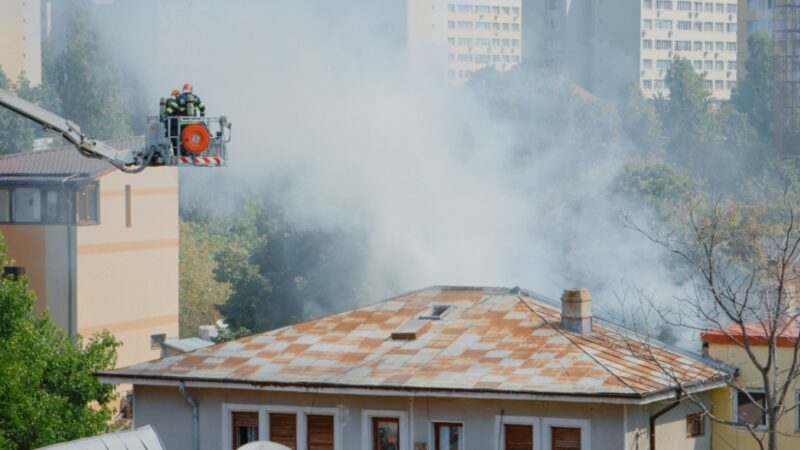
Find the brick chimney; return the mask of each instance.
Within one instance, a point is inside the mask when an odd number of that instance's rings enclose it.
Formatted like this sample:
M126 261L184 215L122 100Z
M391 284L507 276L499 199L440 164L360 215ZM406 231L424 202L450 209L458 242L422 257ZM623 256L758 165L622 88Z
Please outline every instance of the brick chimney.
M584 288L573 288L569 289L565 289L561 297L562 305L562 328L566 330L581 334L590 334L592 329L591 295L588 289Z

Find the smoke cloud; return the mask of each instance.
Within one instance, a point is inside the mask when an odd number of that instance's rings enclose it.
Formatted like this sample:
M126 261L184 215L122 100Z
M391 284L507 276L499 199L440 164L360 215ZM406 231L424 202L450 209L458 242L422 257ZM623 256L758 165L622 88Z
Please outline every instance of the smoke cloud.
M599 309L614 307L614 288L634 283L666 300L682 289L667 278L660 250L620 225L610 186L626 155L623 151L591 159L570 155L557 144L539 149L530 158L517 158L519 143L515 124L493 116L467 89L448 86L443 56L433 49L416 52L405 47L405 11L401 1L231 1L163 2L161 22L188 32L182 41L177 34L158 30L158 61L126 61L127 67L139 67L154 100L186 81L193 83L212 115L225 114L234 123L229 167L221 170L183 170L182 202L210 198L221 210L229 207L239 190L270 188L292 219L316 227L360 232L369 244L364 279L372 300L433 284L522 286L557 299L566 287L589 286ZM141 55L148 52L123 50L137 40L121 39L122 54ZM546 123L533 124L527 134L549 133ZM552 98L533 99L542 108L549 108Z

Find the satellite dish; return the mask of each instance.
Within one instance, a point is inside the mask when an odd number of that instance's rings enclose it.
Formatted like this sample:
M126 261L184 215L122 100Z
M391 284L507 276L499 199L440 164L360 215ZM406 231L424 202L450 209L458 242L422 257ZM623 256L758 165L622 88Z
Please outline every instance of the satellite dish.
M256 441L247 444L243 446L239 447L239 450L292 450L287 447L273 442L265 441Z

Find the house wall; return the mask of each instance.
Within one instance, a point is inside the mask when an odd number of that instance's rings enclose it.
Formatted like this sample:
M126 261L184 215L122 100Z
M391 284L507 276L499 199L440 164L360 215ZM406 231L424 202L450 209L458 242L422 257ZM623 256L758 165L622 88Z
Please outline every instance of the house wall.
M686 419L688 415L700 413L702 408L685 399L679 405L657 418L656 423L656 442L658 450L698 450L711 448L711 440L710 423L709 419L704 419L704 433L696 437L687 436ZM625 445L625 450L641 450L648 449L650 444L649 429L650 418L654 415L673 404L675 401L666 401L640 407L625 407L625 424L626 428ZM697 397L708 404L710 396L701 394Z
M709 355L713 358L723 361L739 369L739 375L736 381L740 386L757 390L762 384L759 373L751 363L744 350L735 345L719 344L711 343L709 347ZM712 428L713 449L718 450L735 448L745 450L754 450L760 448L748 431L719 423L713 423ZM800 433L797 429L799 411L795 409L784 416L778 425L778 430L781 434L778 439L778 448L800 448ZM734 416L733 411L733 390L728 388L721 388L714 391L712 397L715 415L726 420L733 420ZM792 348L780 347L777 356L779 366L785 368L789 366L792 358ZM766 346L753 348L754 353L760 361L767 361ZM800 388L799 382L792 391L795 396ZM791 398L786 400L790 406L795 403L795 399Z
M201 449L230 449L228 415L230 410L301 409L307 412L331 409L339 413L337 433L341 440L336 450L370 449L364 443L365 410L401 411L401 450L416 450L419 444L427 444L427 449L433 449L432 422L460 422L464 424L465 449L493 450L498 446L501 415L504 423L530 421L536 424L535 435L544 440L535 448L549 448L544 443L545 429L552 420L566 420L568 426L584 420L588 428L586 449L594 450L631 448L646 449L645 445L636 448L628 438L632 429L626 429L628 420L637 416L631 412L637 409L646 429L648 414L643 408L618 405L532 401L511 401L417 397L394 397L285 393L231 389L190 388L186 389L199 404ZM167 448L176 450L191 449L192 439L191 408L176 387L136 385L134 389L134 423L136 427L151 425L155 427ZM683 405L670 415L666 415L658 422L659 450L708 449L708 439L692 440L685 439L685 417L692 405ZM266 423L266 415L261 413L262 433Z
M77 227L77 326L79 334L90 335L105 329L114 334L123 344L119 351L118 366L125 366L160 357L160 348L151 348L150 335L163 334L171 338L178 335L178 176L175 168L150 168L136 175L114 171L99 179L99 225ZM130 186L131 198L131 226L127 227L126 200L126 185Z

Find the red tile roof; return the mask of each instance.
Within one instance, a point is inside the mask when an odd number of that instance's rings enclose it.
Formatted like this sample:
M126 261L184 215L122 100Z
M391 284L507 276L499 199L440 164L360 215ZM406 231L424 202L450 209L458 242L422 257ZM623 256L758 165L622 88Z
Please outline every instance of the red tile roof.
M760 324L755 322L746 324L744 332L738 324L731 325L722 329L704 331L701 335L701 340L705 343L730 344L743 344L745 333L749 344L759 346L769 344L770 327L766 324ZM800 337L800 324L795 320L780 326L776 341L777 346L782 347L794 347Z
M663 373L638 341L625 341L629 333L606 322L595 320L591 335L572 334L560 327L560 305L530 292L500 288L435 287L407 294L369 306L313 320L179 355L99 374L107 381L135 378L171 382L179 380L236 383L252 385L398 390L463 392L602 397L638 399L674 389L674 382ZM701 385L723 381L730 373L697 356L661 347L654 351L661 363L686 384ZM440 320L431 320L429 326L407 325L428 314L433 305L450 305ZM417 339L401 340L390 337L394 331L412 329Z

